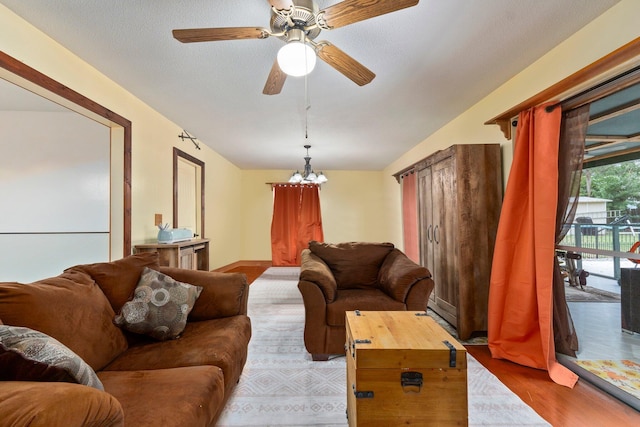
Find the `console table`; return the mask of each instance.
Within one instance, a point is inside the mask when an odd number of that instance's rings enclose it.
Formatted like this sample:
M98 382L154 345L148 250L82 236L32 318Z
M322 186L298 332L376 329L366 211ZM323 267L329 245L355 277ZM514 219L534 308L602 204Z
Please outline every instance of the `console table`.
M195 270L209 270L209 239L194 239L186 241L166 244L159 243L135 245L135 253L152 252L158 252L160 265L164 266Z

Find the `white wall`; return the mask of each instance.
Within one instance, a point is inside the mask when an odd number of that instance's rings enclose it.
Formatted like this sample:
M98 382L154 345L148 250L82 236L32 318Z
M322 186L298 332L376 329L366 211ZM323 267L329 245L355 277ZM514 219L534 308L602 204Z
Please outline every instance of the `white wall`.
M0 198L3 207L0 213L0 280L31 281L46 275L59 274L71 260L78 262L96 262L109 260L110 205L110 141L109 128L72 112L0 111Z

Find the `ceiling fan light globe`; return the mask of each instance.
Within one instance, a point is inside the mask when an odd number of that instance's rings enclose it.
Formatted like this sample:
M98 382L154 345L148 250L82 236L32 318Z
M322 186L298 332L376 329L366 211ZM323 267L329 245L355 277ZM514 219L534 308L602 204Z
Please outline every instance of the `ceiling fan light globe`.
M288 75L299 77L308 74L314 69L316 62L316 55L314 51L310 46L298 41L291 41L282 47L277 54L277 58L278 64L281 70Z

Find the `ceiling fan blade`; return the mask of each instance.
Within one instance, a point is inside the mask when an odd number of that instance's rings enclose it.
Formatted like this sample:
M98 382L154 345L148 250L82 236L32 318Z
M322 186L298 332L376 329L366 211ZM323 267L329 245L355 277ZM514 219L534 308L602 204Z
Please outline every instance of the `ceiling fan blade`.
M375 74L364 66L335 46L328 42L325 41L318 43L317 56L360 86L368 84L375 78Z
M268 95L275 95L280 93L282 89L286 79L287 75L280 68L276 59L272 67L269 75L266 82L263 90L263 94Z
M265 29L254 27L229 27L225 28L210 28L188 29L177 29L172 31L174 38L184 43L218 41L244 39L260 39L269 37L269 33Z
M269 0L270 5L277 10L286 10L290 9L293 5L293 1L291 0Z
M320 17L329 28L337 28L381 15L389 13L405 8L417 5L420 0L346 0L326 8L320 12Z

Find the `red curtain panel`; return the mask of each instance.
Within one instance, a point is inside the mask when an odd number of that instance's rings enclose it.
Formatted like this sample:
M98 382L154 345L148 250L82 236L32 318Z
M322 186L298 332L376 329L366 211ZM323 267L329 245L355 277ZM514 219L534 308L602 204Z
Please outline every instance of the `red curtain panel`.
M418 223L417 192L416 186L417 184L417 178L415 173L407 173L402 180L402 205L404 251L407 256L416 263L420 264L419 248Z
M518 123L513 161L503 203L497 235L493 261L489 295L488 339L492 357L506 359L527 366L547 370L552 381L572 388L579 377L556 361L553 328L553 272L555 253L555 231L558 190L558 154L561 117L561 108L548 108L544 105L520 113Z
M274 185L274 206L271 230L272 266L300 266L300 252L307 247L310 240L324 241L323 234L318 185L299 184Z

